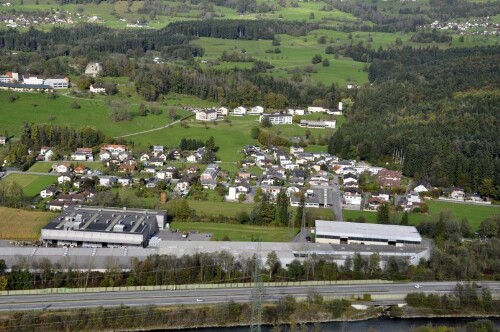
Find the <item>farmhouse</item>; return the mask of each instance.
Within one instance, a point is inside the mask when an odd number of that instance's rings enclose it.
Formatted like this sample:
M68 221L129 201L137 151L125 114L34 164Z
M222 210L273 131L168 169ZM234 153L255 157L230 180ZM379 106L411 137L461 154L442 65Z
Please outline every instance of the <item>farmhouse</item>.
M7 137L3 136L0 136L0 145L5 145L7 141Z
M104 94L106 93L106 89L104 85L99 83L95 83L95 84L90 85L89 90L91 93L100 93Z
M411 245L420 245L422 241L422 237L414 226L386 225L378 224L358 223L335 221L316 220L315 225L316 243L347 244L386 245L390 245L399 247Z
M166 211L154 210L149 210L110 208L97 208L73 205L68 207L61 214L41 230L41 239L43 243L61 245L70 245L84 247L147 246L150 238L159 230L165 229L167 220L167 215Z

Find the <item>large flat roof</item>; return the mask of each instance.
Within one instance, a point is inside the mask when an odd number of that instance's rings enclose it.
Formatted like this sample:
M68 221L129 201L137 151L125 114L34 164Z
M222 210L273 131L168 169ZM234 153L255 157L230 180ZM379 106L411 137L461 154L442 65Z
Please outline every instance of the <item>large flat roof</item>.
M334 221L316 220L315 225L317 235L323 235L350 238L362 238L394 241L398 240L403 241L421 242L422 238L416 228L412 226L389 225L381 224L358 223L338 221Z

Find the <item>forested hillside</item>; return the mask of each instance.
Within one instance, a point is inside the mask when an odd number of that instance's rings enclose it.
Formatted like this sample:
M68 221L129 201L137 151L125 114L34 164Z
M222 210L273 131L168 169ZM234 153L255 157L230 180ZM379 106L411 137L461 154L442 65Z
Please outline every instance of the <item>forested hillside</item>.
M468 191L478 191L485 195L499 198L500 192L500 139L499 135L500 121L500 65L498 59L500 46L483 48L441 50L436 49L414 50L408 48L400 51L382 52L370 67L370 76L373 86L359 91L355 101L355 106L346 123L332 138L330 150L347 158L358 158L379 163L391 163L396 167L401 167L405 175L429 180L432 184L440 186L462 186Z

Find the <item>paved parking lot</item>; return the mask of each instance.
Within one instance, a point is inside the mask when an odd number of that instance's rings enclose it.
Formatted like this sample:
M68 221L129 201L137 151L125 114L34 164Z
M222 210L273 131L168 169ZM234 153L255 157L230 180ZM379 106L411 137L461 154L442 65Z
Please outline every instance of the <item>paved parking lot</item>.
M212 235L209 233L196 233L190 232L186 238L182 237L183 232L174 232L171 230L164 230L159 232L156 236L162 239L162 241L209 241L212 239Z

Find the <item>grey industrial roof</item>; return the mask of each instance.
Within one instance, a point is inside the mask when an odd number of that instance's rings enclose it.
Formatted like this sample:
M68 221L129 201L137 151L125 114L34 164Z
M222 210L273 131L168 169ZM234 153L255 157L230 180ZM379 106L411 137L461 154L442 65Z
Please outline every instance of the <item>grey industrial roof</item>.
M102 208L79 206L70 206L42 229L47 230L64 230L70 228L76 231L86 231L130 233L142 233L148 228L151 223L157 224L157 216L166 218L166 211L144 210L137 210L113 208Z
M383 224L355 223L349 222L334 221L316 220L315 225L317 235L323 235L336 236L350 238L354 237L387 240L393 240L414 241L421 242L422 238L416 228L413 226L387 225Z

